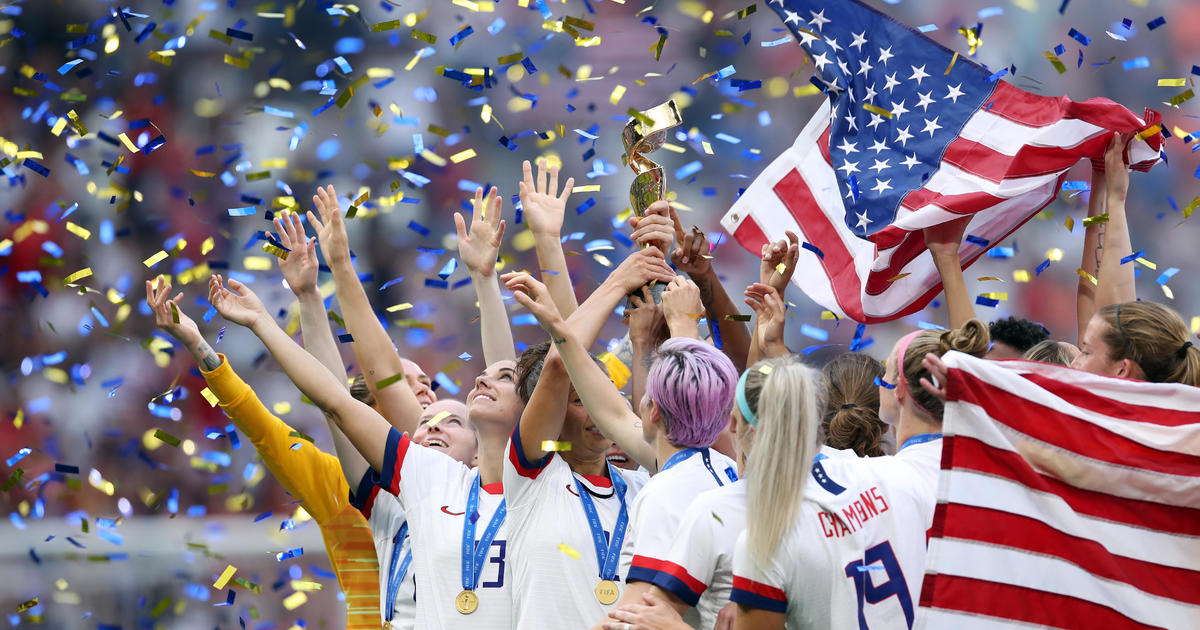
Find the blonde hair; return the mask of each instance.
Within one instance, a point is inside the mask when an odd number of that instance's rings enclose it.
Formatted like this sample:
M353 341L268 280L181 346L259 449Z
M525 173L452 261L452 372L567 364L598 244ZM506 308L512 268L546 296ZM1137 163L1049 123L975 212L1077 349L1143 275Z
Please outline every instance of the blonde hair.
M749 550L754 563L765 564L775 552L785 533L790 530L798 519L805 488L817 449L819 413L819 379L812 370L790 356L759 363L750 369L762 372L765 366L770 368L761 388L756 405L758 419L753 448L747 460L747 514Z

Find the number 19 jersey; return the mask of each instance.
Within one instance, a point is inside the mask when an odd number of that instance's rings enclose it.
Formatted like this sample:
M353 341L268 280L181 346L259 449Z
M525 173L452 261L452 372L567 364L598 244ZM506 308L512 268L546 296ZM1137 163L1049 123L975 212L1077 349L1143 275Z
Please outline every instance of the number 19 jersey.
M735 550L732 600L744 606L787 614L787 629L880 630L906 630L912 627L924 575L927 529L931 526L935 506L941 439L908 447L895 456L865 459L831 458L816 462L798 519L766 564L755 563L749 555L747 532L741 533Z

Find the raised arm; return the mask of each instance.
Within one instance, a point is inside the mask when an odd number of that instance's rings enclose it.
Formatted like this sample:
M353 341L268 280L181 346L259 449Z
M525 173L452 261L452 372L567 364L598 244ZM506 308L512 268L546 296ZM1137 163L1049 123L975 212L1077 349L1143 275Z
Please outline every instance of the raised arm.
M238 429L253 445L267 467L285 489L302 502L306 509L322 527L337 516L347 504L349 485L342 480L337 459L300 440L292 428L269 411L249 387L233 370L230 365L205 342L196 325L179 306L182 294L168 300L171 285L165 281L160 288L147 281L147 302L155 317L158 327L184 345L192 354L217 401Z
M1097 222L1084 226L1084 243L1081 258L1080 268L1091 278L1080 275L1077 290L1077 304L1078 340L1081 340L1088 323L1096 310L1096 279L1099 272L1101 255L1103 250L1106 222ZM1106 184L1104 171L1094 167L1092 175L1087 215L1089 219L1103 214L1106 201Z
M504 360L514 360L516 356L510 322L507 316L495 270L499 248L505 228L505 222L501 219L502 199L494 186L484 200L482 187L476 189L469 233L461 214L456 212L454 217L458 238L459 258L469 271L480 308L480 323L484 358L487 365Z
M550 166L548 170L545 160L539 159L537 166L537 178L535 182L529 161L523 161L523 179L518 187L524 216L534 237L535 248L543 281L548 288L558 310L565 317L570 317L577 307L576 298L568 272L566 261L561 242L561 232L564 220L566 202L570 195L574 184L574 178L568 178L560 195L558 191L559 166Z
M587 348L594 343L608 319L622 299L652 282L670 282L676 277L657 248L645 248L631 254L621 262L577 310L566 321L575 333L576 339Z
M714 341L719 337L721 351L729 357L739 372L745 369L751 340L747 327L739 319L740 312L720 281L712 264L711 248L705 232L694 225L690 233L685 233L674 208L669 209L675 232L675 248L671 256L672 263L680 270L686 273L697 286L709 325L713 331Z
M504 279L518 301L537 317L541 325L549 334L560 355L576 391L594 423L604 434L641 465L651 471L657 470L654 450L644 441L640 427L640 419L629 406L605 373L592 359L574 331L556 310L546 287L526 273L505 274Z
M568 392L571 385L570 377L556 348L552 345L544 360L542 368L533 392L521 415L519 426L523 455L526 461L538 461L550 453L542 448L544 442L557 440L562 431L569 403Z
M1106 212L1109 218L1103 236L1104 240L1097 277L1096 298L1094 308L1098 310L1112 304L1134 301L1136 297L1133 263L1123 264L1121 260L1133 254L1125 204L1129 183L1129 176L1124 157L1128 145L1134 134L1114 134L1105 156Z
M645 387L650 364L657 347L660 328L665 325L661 308L655 303L648 287L642 287L640 297L635 294L631 295L625 311L628 321L632 358L631 374L632 400L640 401L645 392Z
M385 419L370 407L354 399L338 378L331 373L316 359L293 341L277 324L254 293L246 286L234 279L228 281L227 289L220 275L210 277L209 288L209 301L223 317L232 322L248 328L260 339L298 389L322 409L333 416L342 430L375 471L382 471L385 447L391 427Z
M289 213L282 218L278 217L273 222L282 245L291 251L286 258L279 258L279 266L286 282L298 300L301 329L306 350L346 387L346 373L331 330L317 283L319 266L316 254L316 237L306 237L299 214ZM366 461L340 429L332 415L324 414L329 428L343 475L351 488L355 487L368 468Z
M307 217L318 233L320 244L334 277L335 288L347 329L353 339L352 348L370 390L375 396L378 410L402 432L415 432L423 409L413 393L402 381L393 378L404 373L402 361L382 324L376 317L351 261L347 233L334 187L328 186L317 190L313 200L320 215L320 220L310 211ZM378 382L389 378L393 384L379 389Z
M949 314L949 329L958 329L975 316L973 303L967 289L959 255L959 247L971 217L965 217L924 229L926 243L941 277Z
M800 243L798 235L790 231L785 232L787 238L763 245L761 255L759 284L774 289L781 302L786 294L786 289L792 278L799 257ZM755 327L752 332L750 346L747 359L747 366L753 365L764 357L763 349L759 347L761 317L756 319ZM747 304L754 306L753 302L747 300ZM787 348L783 347L784 354L788 352ZM780 339L782 342L782 331L780 331Z
M746 302L754 311L756 315L755 330L755 342L752 347L753 351L748 360L749 365L753 365L762 359L787 355L789 351L784 342L784 331L786 316L785 304L774 287L760 283L754 283L745 290Z

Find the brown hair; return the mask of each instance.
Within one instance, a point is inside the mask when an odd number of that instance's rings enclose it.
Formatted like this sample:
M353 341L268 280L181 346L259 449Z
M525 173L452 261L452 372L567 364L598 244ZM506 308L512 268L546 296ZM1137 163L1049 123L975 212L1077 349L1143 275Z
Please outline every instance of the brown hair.
M952 350L961 352L982 358L988 351L990 344L989 328L981 321L973 318L967 321L961 328L942 332L932 331L925 331L913 338L903 357L898 357L909 392L917 406L934 418L940 420L943 412L943 402L926 391L920 384L921 378L929 378L929 372L923 367L922 363L926 355L931 353L939 357Z
M826 444L834 448L852 450L858 455L872 457L884 455L880 442L886 426L879 418L879 390L875 383L876 377L883 378L885 371L880 362L867 355L851 352L839 355L823 367L822 372L825 401L821 426Z
M376 398L367 385L364 375L361 373L355 376L350 386L350 392L353 398L369 406L373 407L376 403Z
M1187 326L1179 314L1167 306L1156 303L1139 301L1105 306L1096 315L1109 325L1101 337L1109 347L1109 359L1113 361L1128 359L1137 364L1149 382L1180 383L1195 386L1200 385L1200 350L1193 346Z
M1023 354L1022 358L1026 360L1034 361L1065 366L1069 366L1071 364L1073 357L1064 346L1061 342L1056 341L1052 339L1047 339L1038 343L1032 347Z

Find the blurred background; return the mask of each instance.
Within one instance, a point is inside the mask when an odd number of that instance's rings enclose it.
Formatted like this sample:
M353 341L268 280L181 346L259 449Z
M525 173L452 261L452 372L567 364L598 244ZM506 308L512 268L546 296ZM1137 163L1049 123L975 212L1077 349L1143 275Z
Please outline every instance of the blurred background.
M522 160L546 157L577 179L563 232L572 278L581 301L630 250L625 223L631 172L621 165L620 131L630 111L677 98L686 123L653 158L663 164L683 221L711 234L715 264L735 298L757 277L758 258L725 239L718 218L764 166L790 144L822 99L807 81L814 70L770 9L748 0L371 2L143 0L33 0L0 6L0 137L6 186L0 187L0 460L0 506L10 517L0 524L0 611L9 627L326 628L340 624L338 589L315 526L268 474L244 439L235 444L220 411L207 405L190 355L155 332L144 302L143 281L157 274L171 274L193 319L205 316L204 282L213 270L249 282L285 325L295 325L294 300L257 235L280 208L309 209L316 185L334 183L346 205L370 192L348 227L358 269L398 348L435 377L441 397L464 396L482 364L474 293L454 261L453 211L466 211L476 185L494 185L514 197ZM1014 84L1039 94L1111 98L1139 113L1147 106L1165 113L1168 163L1132 177L1129 211L1134 246L1153 266L1138 266L1140 296L1173 305L1197 330L1198 294L1192 287L1197 232L1182 212L1199 193L1193 143L1179 138L1200 129L1190 88L1200 71L1200 3L1150 0L867 0L873 5L966 56L961 28L983 24L976 60L994 68L1015 66ZM1076 340L1074 299L1088 192L1073 184L1041 215L966 272L973 293L1007 293L997 307L976 307L985 320L1013 314L1043 322L1057 339ZM324 449L332 449L321 415L305 402L251 334L216 317L200 327L268 406ZM846 347L856 326L827 317L793 288L788 343L796 351ZM946 323L937 301L918 315L866 329L867 351L882 359L898 336L922 322ZM506 200L505 268L535 267L531 237ZM521 344L541 340L537 324L510 300L514 331ZM211 586L228 564L239 569L231 593ZM596 349L625 334L614 316ZM1042 54L1061 44L1062 74ZM1081 163L1067 180L1087 184L1091 169ZM157 430L181 440L175 447L153 436ZM303 554L277 560L279 552L303 547Z

